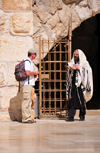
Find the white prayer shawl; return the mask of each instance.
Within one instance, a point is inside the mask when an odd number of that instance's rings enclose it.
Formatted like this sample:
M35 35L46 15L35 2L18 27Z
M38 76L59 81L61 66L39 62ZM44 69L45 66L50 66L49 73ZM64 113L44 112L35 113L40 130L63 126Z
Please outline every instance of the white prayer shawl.
M78 66L80 67L80 71L77 71L76 75L76 79L75 83L78 88L81 84L81 82L83 86L82 89L83 87L83 92L86 103L87 102L92 98L93 94L93 79L92 70L88 62L84 53L79 49L77 49L79 53L79 64ZM73 53L73 57L71 61L72 63L76 63L74 61L74 55Z

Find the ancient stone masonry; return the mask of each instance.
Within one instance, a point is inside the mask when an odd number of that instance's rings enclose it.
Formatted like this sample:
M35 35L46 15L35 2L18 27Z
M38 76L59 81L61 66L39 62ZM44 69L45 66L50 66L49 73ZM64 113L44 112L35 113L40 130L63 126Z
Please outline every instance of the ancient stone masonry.
M73 30L78 27L81 23L87 19L92 17L99 13L100 13L100 1L98 0L59 0L37 0L33 0L33 22L33 34L32 39L33 37L33 44L34 48L38 51L38 49L39 51L38 40L40 36L45 39L48 39L48 37L52 40L67 36L68 32L68 27L69 19L72 12L72 30ZM38 63L38 61L36 58L35 62ZM47 48L44 49L47 50Z
M12 101L12 100L17 93L17 89L16 82L14 76L14 68L16 64L27 56L27 52L32 46L35 50L39 51L39 44L38 44L40 36L45 39L57 40L58 38L62 38L67 36L68 32L68 25L70 16L72 13L72 30L73 30L78 27L81 23L87 19L92 17L99 13L100 13L100 0L0 0L0 109L2 110L9 109L10 105L10 101L15 105ZM40 62L39 61L38 55L34 63L36 63ZM47 50L47 46L45 46L45 50Z
M16 96L18 89L18 88L16 85L16 81L14 75L14 69L16 64L20 61L24 59L27 55L27 51L31 48L33 47L33 41L31 36L33 35L33 20L32 5L32 1L30 0L0 0L0 108L3 112L3 110L8 110L10 107L11 99L13 99L15 95ZM12 104L13 106L15 105L15 101L14 100Z

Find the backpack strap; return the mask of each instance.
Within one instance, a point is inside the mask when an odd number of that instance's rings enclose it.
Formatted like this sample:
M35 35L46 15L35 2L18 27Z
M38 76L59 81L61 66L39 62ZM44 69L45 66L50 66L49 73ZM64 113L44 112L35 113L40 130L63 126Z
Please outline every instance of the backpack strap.
M30 62L31 65L31 63L30 60L26 59L27 60L23 60L25 61L23 62L28 61ZM30 77L28 75L28 85L29 83L29 79Z
M20 80L19 83L18 92L20 92Z

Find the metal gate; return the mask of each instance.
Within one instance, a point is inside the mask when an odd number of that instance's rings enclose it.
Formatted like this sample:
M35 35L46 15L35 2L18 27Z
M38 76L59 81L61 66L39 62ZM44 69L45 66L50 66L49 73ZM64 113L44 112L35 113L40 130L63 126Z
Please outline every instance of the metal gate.
M72 37L71 30L71 25L70 28L68 38L64 38L60 40L57 41L45 40L40 37L39 40L39 94L40 112L40 118L43 117L48 117L63 116L67 114L67 110L66 91L67 69L67 64L69 60L70 62L71 56L71 35ZM46 50L45 52L45 45L47 49L48 47L48 51ZM53 45L51 45L52 43ZM52 48L50 47L52 46Z

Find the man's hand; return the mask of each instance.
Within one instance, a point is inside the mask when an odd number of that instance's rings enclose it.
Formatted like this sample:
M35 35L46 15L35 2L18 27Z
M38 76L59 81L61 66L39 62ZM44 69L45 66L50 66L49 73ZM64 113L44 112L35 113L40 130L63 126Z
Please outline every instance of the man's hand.
M74 64L72 65L78 70L80 70L80 67L78 65Z
M39 73L38 71L35 71L34 74L35 75L37 76Z
M68 98L66 98L66 101L68 101Z

